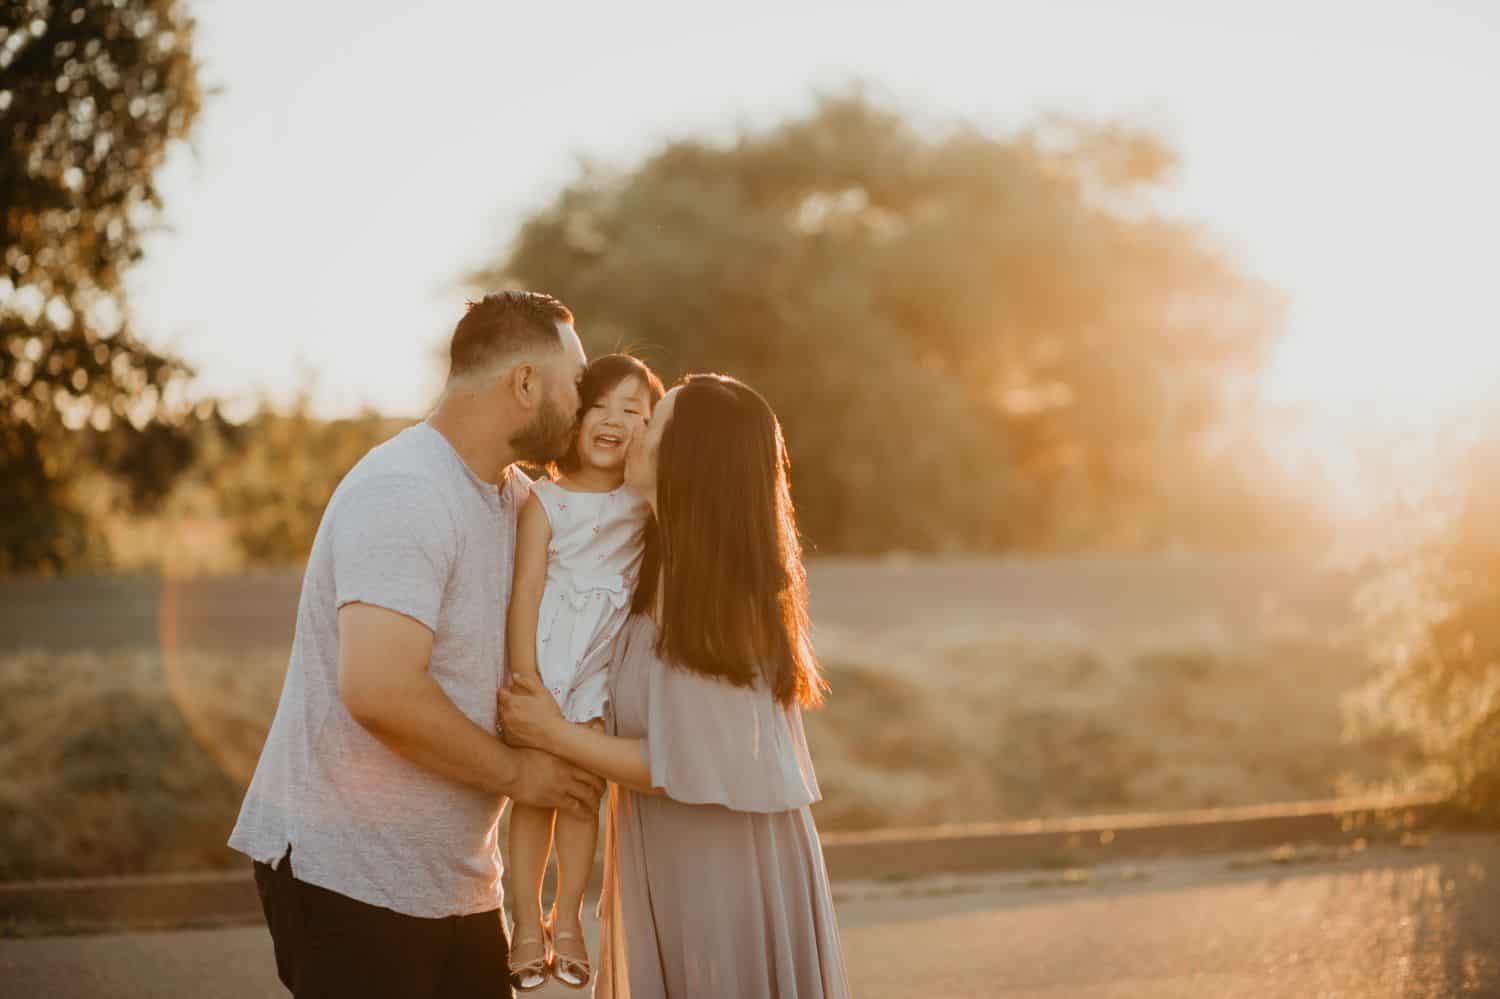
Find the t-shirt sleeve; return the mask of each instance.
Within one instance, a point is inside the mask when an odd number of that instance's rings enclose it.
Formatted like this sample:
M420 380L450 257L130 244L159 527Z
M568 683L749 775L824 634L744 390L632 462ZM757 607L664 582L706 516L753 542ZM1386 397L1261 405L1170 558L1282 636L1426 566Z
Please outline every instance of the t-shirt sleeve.
M411 476L378 477L355 485L350 493L341 497L331 525L336 598L338 607L355 602L383 607L414 619L436 632L443 591L456 553L457 534L451 513L430 482Z

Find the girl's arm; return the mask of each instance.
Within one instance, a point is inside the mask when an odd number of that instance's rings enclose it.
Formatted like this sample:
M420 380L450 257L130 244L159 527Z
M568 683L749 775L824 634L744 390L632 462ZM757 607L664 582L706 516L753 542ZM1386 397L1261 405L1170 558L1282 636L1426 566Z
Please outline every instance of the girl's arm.
M540 678L536 655L539 611L546 581L548 549L552 534L549 521L540 500L533 494L525 502L518 518L513 586L507 616L507 652L509 673L514 676Z
M507 740L510 744L538 748L569 761L580 768L637 791L649 793L665 793L652 785L650 768L641 739L609 735L588 726L568 723L538 678L514 676L508 688L500 692L500 705Z

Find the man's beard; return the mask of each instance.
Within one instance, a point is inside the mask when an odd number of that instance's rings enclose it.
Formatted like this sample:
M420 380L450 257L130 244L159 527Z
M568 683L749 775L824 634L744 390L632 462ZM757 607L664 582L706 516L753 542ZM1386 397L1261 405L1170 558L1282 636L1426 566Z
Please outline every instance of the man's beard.
M569 449L576 424L576 415L561 411L548 400L530 424L515 435L510 442L515 451L518 460L538 464L544 464L562 458Z

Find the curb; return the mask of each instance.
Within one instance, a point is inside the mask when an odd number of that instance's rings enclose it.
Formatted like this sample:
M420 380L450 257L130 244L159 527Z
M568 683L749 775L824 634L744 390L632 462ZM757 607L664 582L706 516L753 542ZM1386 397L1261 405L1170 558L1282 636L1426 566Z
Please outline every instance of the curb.
M1078 867L1128 860L1145 860L1264 849L1291 843L1344 843L1400 840L1402 835L1439 825L1453 818L1444 799L1432 795L1393 798L1345 799L1176 812L1034 820L824 835L824 852L831 880L884 879L1034 868Z
M1325 843L1390 840L1443 823L1450 816L1442 799L1431 797L1338 800L1164 813L1035 820L829 834L821 838L831 880L900 879L932 875L1036 868L1079 867L1102 863L1263 849L1290 843ZM256 888L247 868L241 870L0 883L0 936L129 929L152 929L260 921L262 917Z
M246 864L244 869L166 874L47 880L0 883L0 937L132 929L158 929L243 922L262 918L256 887Z

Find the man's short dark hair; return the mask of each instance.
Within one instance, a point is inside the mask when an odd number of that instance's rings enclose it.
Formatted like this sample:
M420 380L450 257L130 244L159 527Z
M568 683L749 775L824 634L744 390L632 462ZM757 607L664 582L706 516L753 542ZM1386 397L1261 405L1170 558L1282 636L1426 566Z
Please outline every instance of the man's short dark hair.
M469 302L467 310L456 326L450 345L450 379L481 371L500 360L526 351L561 347L557 324L574 322L572 312L558 300L544 293L523 291L504 291L488 294L478 300Z

